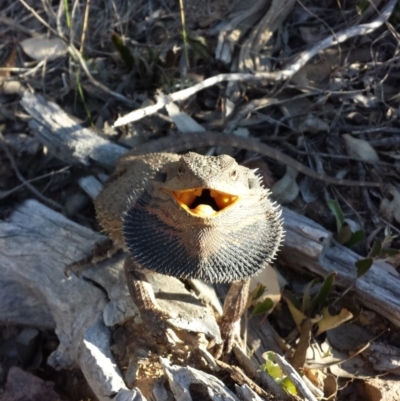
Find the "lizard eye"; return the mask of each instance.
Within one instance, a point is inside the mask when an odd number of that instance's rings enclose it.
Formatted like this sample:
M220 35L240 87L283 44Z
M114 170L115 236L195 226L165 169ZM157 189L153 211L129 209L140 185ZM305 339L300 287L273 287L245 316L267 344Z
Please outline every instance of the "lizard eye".
M237 170L232 170L229 175L231 175L229 176L233 179L236 179L238 175L238 174Z

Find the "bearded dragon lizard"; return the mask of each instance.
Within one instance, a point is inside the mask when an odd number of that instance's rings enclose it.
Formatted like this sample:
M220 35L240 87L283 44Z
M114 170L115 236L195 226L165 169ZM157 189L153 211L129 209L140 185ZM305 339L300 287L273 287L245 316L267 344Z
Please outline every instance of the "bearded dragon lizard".
M144 275L150 271L185 279L194 278L210 282L233 282L226 298L220 323L221 335L225 343L225 351L229 352L234 342L238 340L239 324L246 305L249 283L249 278L261 270L274 258L283 238L283 231L279 208L269 198L269 190L264 188L255 172L240 165L230 156L204 156L191 152L182 156L164 151L185 151L198 146L228 145L253 150L283 162L314 178L341 185L360 185L377 184L342 180L317 173L289 157L255 140L214 133L203 133L175 138L167 138L133 149L120 159L114 172L95 201L96 214L100 224L116 245L128 251L125 263L125 271L130 294L148 328L163 330L163 322L170 316L158 307L152 290Z

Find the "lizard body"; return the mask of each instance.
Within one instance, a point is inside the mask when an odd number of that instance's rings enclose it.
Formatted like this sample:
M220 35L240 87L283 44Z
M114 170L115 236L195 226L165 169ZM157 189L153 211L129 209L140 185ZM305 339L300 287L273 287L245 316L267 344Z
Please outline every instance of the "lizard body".
M261 270L275 255L282 238L282 230L279 209L269 200L269 191L262 186L259 178L252 170L238 165L232 157L226 155L216 156L204 156L191 152L183 156L167 153L153 153L141 156L133 156L129 153L121 158L116 169L95 201L97 217L103 228L117 245L129 251L133 258L140 266L159 273L181 278L194 278L212 282L230 282L249 278Z
M258 176L252 170L238 165L232 157L226 155L216 156L203 156L191 152L182 156L170 153L153 153L136 156L132 150L121 158L114 173L105 184L104 188L95 200L96 213L100 224L116 245L130 252L125 264L128 287L133 300L140 310L142 318L149 327L157 327L163 330L161 321L167 318L168 314L158 308L150 287L142 274L151 271L181 278L196 278L211 282L234 282L228 294L224 307L224 313L220 322L221 334L228 351L238 336L240 318L245 308L247 297L249 278L261 270L274 258L283 238L283 231L279 208L270 201L268 190L263 187Z

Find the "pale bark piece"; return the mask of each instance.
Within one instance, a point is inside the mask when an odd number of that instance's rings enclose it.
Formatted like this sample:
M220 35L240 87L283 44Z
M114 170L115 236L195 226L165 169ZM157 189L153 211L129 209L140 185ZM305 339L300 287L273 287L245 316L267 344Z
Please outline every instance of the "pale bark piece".
M51 313L47 305L42 299L37 297L37 294L24 284L17 279L7 279L3 271L2 266L0 266L0 321L11 322L15 324L31 326L46 329L55 329L55 323ZM0 244L0 260L3 256L3 248ZM0 232L2 231L0 227Z
M177 401L192 401L193 399L191 393L190 386L194 384L200 385L205 394L207 394L208 398L213 401L218 401L222 400L227 401L239 401L236 395L229 390L219 379L211 375L188 366L186 367L182 367L175 365L171 365L168 359L160 358L161 363L169 383L171 389Z
M36 138L47 147L52 154L65 161L74 164L78 164L89 165L92 160L100 164L111 167L115 165L120 156L126 152L126 149L107 140L97 135L89 129L84 128L74 120L57 105L53 102L49 102L40 95L34 95L26 91L21 100L21 104L32 117L28 123Z
M286 208L282 208L283 210L282 216L284 224L285 234L285 239L281 250L278 255L279 260L293 259L298 260L297 264L306 263L311 260L318 264L324 257L325 253L329 248L332 241L332 234L321 226L308 218Z
M86 176L79 179L78 183L82 190L93 200L95 199L100 192L103 187L103 185L98 179L93 176Z
M85 331L79 359L79 364L88 382L95 393L102 400L113 400L118 399L125 400L146 401L139 389L135 388L131 390L127 390L120 371L116 366L113 355L110 350L110 334L109 330L102 321L101 317L96 322Z
M375 370L382 372L393 374L399 377L400 373L400 349L389 344L380 343L376 342L372 342L369 348L365 350L363 354L367 358L368 362L372 365Z
M235 385L235 389L240 399L242 399L250 401L262 401L264 400L247 385L245 384L242 386Z
M166 107L168 114L171 118L180 132L185 134L193 132L196 133L205 131L205 128L199 124L191 117L186 113L180 110L178 106L174 103L169 103Z

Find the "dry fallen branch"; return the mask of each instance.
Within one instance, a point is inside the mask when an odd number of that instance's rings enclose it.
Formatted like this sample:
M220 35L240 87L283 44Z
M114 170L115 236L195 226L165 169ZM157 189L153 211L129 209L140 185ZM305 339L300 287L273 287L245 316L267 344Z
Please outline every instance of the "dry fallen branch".
M238 82L245 81L262 81L277 82L290 79L296 73L313 57L321 51L331 46L336 45L356 36L366 35L374 31L386 22L392 13L394 8L398 0L390 0L389 2L376 19L369 23L359 25L348 28L328 37L299 55L295 61L283 70L279 71L252 74L246 73L237 73L221 74L207 79L202 82L191 87L168 95L159 94L156 104L136 110L116 120L113 127L116 127L137 121L156 112L161 109L167 104L171 102L181 101L186 99L200 91L224 81L234 81Z
M318 401L311 392L299 374L282 356L278 354L274 354L275 361L287 375L290 379L295 385L306 401Z

